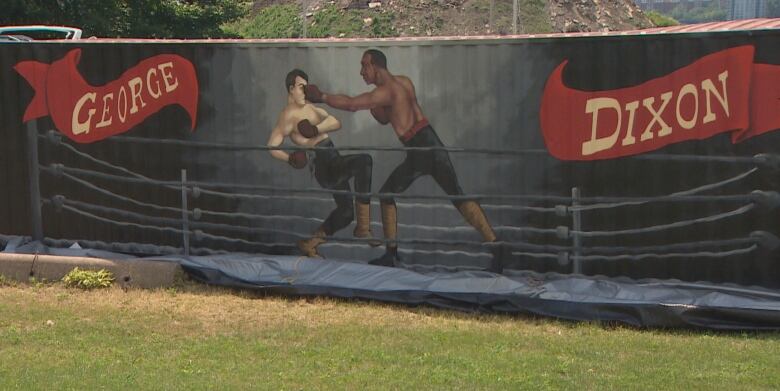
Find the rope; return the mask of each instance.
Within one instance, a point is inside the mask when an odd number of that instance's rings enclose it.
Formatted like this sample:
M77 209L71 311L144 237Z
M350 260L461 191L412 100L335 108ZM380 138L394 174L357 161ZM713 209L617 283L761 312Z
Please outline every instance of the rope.
M708 248L759 243L759 238L750 237L740 238L691 242L649 246L630 247L622 246L609 247L603 246L579 248L576 250L588 254L598 253L605 254L620 254L624 253L633 254L652 253L662 251L694 250L700 248ZM512 250L534 250L545 253L567 251L572 251L572 246L548 245L541 245L522 242L495 242L489 243L469 241L452 241L421 239L399 239L385 241L389 243L404 244L439 245L481 247L492 248L498 246L505 246ZM98 216L63 204L62 208L84 216L108 223L123 226L132 226L140 228L174 232L180 234L184 231L174 228L153 226L124 222ZM265 243L214 235L194 230L195 237L201 236L207 238L264 246L275 245L290 246L285 243ZM266 229L255 229L243 227L236 227L222 224L200 223L203 227L214 227L222 229L251 233L259 231L270 231ZM325 240L351 242L365 242L369 239L354 238L324 237ZM282 233L293 235L297 237L308 238L308 236L289 231L273 230ZM48 200L43 201L47 204L53 202Z
M569 201L571 197L527 195L412 195L389 193L363 193L351 191L314 188L303 188L299 189L235 183L188 181L184 185L189 186L225 188L232 188L246 190L254 190L276 192L295 193L337 194L342 195L381 198L452 200L469 200L490 198L495 199L502 199L536 201L554 201L565 202ZM183 183L179 181L149 180L140 178L131 178L84 169L55 165L55 167L42 167L41 170L57 175L59 171L77 174L102 179L122 182L152 185L179 186ZM237 197L235 193L227 193L233 197Z
M181 229L148 225L121 221L95 215L91 213L77 208L100 212L117 214L124 217L128 217L143 221L161 224L179 224L180 220L169 218L148 216L142 214L109 207L99 206L63 198L60 204L63 209L103 222L124 226L131 226L139 228L172 232L180 234L185 233ZM263 232L288 235L301 239L306 239L311 236L292 231L264 228L254 228L215 223L197 222L192 222L191 227L196 228L216 229L251 234ZM471 241L449 241L429 239L398 239L394 240L386 240L387 243L433 245L466 246L479 247L496 245L496 243L487 243ZM216 238L222 240L238 241L242 243L268 245L268 243L253 242L244 240L208 234L201 231L190 231L196 238L200 235L207 238ZM358 238L348 238L328 236L323 239L334 241L365 243L372 241L372 239ZM539 245L521 242L512 242L510 246L526 249L544 249L550 246ZM47 204L59 204L58 200L42 200ZM290 245L286 243L276 243L280 245Z
M179 208L163 206L155 204L140 201L115 193L71 175L67 173L62 173L63 176L90 189L113 198L121 200L139 206L147 207L155 210L180 213L181 209Z
M438 150L459 153L477 153L495 155L521 156L530 154L551 157L546 149L524 149L510 150L483 148L437 147L415 147L397 146L391 147L369 146L321 147L311 147L286 146L270 147L266 145L240 145L225 143L207 142L171 139L154 139L126 136L116 136L109 138L110 141L132 143L174 145L200 148L221 149L240 151L260 151L283 150L287 151L320 149L325 150L350 151L425 151ZM767 157L777 159L772 155L767 154L752 156L714 156L659 154L644 154L629 157L636 160L671 161L735 163L752 164L768 164Z
M741 180L757 171L759 169L755 167L754 168L730 178L717 182L682 191L663 196L660 196L656 198L690 196L705 191L712 190ZM650 201L630 201L626 202L586 205L569 207L571 211L583 211L601 209L608 209L625 206L645 204ZM586 197L581 200L587 199Z
M755 204L752 203L731 211L695 219L687 220L641 228L610 231L571 231L571 234L586 237L600 237L657 232L669 229L684 227L704 222L712 222L734 216L741 215L755 208Z
M676 253L658 254L649 253L649 254L624 255L608 256L601 255L579 256L578 258L584 261L608 261L629 260L633 260L637 261L649 258L655 258L662 259L686 257L724 258L730 256L747 254L757 249L759 247L755 244L746 248L727 251L715 252Z
M147 254L158 255L177 255L183 253L183 249L176 247L152 244L131 242L109 242L89 240L63 239L44 238L43 241L47 246L54 247L69 247L77 242L81 247L125 253ZM214 255L235 254L228 251L197 247L191 247L190 253L196 255Z
M233 193L204 189L200 189L200 193L230 198L247 199L260 199L264 200L277 199L289 200L288 199L298 200L328 202L332 202L331 198L308 197L304 196L276 195L261 195L253 194ZM527 211L545 213L557 212L555 208L547 207L539 207L516 205L482 204L483 209L501 211ZM449 204L415 203L406 202L397 202L396 205L400 207L432 209L451 209L453 205ZM380 202L375 200L371 202L376 206ZM411 196L406 197L394 197L397 198L418 198ZM355 193L353 194L363 195L363 193Z
M495 155L503 155L516 156L532 154L536 154L549 155L545 149L529 149L507 150L480 148L438 147L404 147L400 146L394 147L364 146L330 147L314 147L282 146L272 147L265 145L240 145L224 143L204 142L170 139L153 139L128 136L117 136L106 139L111 141L150 144L174 145L201 148L224 149L238 151L263 151L282 150L286 151L305 150L371 151L442 151L460 153L479 153Z
M412 195L389 193L362 193L350 191L310 188L299 189L243 184L212 182L188 181L183 184L189 186L212 187L224 188L228 187L247 190L256 190L277 192L334 194L382 198L456 200L495 199L503 199L533 201L544 201L571 202L572 197L556 196L496 194L452 195ZM752 202L755 196L749 195L692 195L676 193L671 195L648 197L587 197L577 198L581 202L633 202L637 203L677 201L682 202L710 202L714 201L733 202ZM130 178L83 169L60 166L56 167L42 167L41 170L57 175L59 170L72 173L104 179L123 182L160 185L178 185L182 183L175 181L147 180L139 178ZM593 205L576 207L582 210ZM236 193L231 195L236 198Z

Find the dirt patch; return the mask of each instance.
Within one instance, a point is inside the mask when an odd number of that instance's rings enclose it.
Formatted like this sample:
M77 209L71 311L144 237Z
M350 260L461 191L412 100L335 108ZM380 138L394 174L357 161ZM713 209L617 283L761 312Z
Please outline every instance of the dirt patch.
M587 32L632 30L654 27L653 23L632 0L518 0L518 15L516 27L512 20L514 0L308 0L303 6L309 18L327 6L336 6L344 10L361 10L366 18L379 15L392 15L392 28L395 36L463 36L486 35L526 34L566 32ZM290 0L263 0L254 2L254 11L273 5L292 4ZM365 32L357 31L347 36L364 36Z
M0 301L23 307L34 304L65 308L87 326L98 312L121 313L123 318L148 319L151 328L163 318L167 329L151 331L173 333L179 335L221 335L247 331L301 326L315 328L326 326L355 325L374 328L413 329L427 328L436 329L485 329L524 334L540 327L550 327L549 321L523 320L522 324L530 329L518 329L518 317L461 313L426 307L415 308L372 302L326 298L307 298L265 295L254 292L211 287L189 282L182 287L151 290L114 288L89 291L64 288L60 283L36 287L25 284L14 287L0 287ZM20 328L28 327L21 318L11 323Z

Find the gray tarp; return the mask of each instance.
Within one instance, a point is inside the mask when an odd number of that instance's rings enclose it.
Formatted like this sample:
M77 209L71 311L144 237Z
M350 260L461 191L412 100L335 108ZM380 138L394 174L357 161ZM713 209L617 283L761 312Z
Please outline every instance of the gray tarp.
M262 289L291 295L315 295L350 298L357 298L416 305L423 304L444 308L468 311L530 314L570 320L617 322L639 327L697 327L715 329L780 329L780 292L757 287L670 280L636 280L576 275L542 274L511 270L502 275L472 270L450 271L446 269L407 265L402 268L388 268L347 261L312 259L302 257L253 254L227 254L207 256L162 256L153 259L178 262L195 279L209 284L252 289ZM118 260L127 259L128 255L96 250L50 248L35 242L7 241L9 250L20 253L44 252L53 255L94 256Z

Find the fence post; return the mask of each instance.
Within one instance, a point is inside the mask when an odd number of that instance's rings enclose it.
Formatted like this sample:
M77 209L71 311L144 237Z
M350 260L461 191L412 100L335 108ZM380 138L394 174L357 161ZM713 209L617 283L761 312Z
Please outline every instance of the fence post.
M514 0L513 3L513 34L516 35L517 33L517 28L518 8L518 0Z
M32 233L32 239L36 241L43 241L43 231L41 209L40 184L39 174L38 139L38 133L37 120L31 120L26 123L27 131L28 165L30 202L30 213Z
M182 221L183 238L184 256L190 256L189 239L188 209L187 200L187 170L182 168L181 173L181 191Z
M582 268L580 256L581 242L581 238L579 234L581 231L582 226L581 219L581 212L575 208L580 205L579 200L580 196L580 191L577 187L573 187L571 191L572 201L572 221L573 227L572 237L573 241L572 268L572 272L575 274L582 274Z

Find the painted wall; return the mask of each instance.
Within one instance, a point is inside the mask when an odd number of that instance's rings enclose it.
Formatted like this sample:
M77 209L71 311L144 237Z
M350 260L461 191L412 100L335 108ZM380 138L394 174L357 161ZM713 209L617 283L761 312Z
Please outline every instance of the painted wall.
M296 170L262 150L287 100L284 78L293 67L305 70L311 82L329 93L356 95L372 90L359 76L363 51L376 47L387 55L389 72L410 77L421 108L445 146L473 150L448 154L465 194L494 196L479 200L501 241L535 245L516 249L506 267L570 273L573 263L558 263L558 254L574 242L551 232L561 225L573 229L572 213L559 217L553 209L570 202L572 188L579 189L585 203L614 204L619 199L595 200L586 197L643 197L641 203L581 211L581 230L597 234L581 238L583 273L714 281L779 286L778 253L752 239L755 230L780 235L777 211L770 203L751 205L751 191L777 191L778 168L751 158L758 154L775 154L780 141L777 131L778 74L777 32L751 32L554 39L406 42L260 43L29 43L0 45L1 132L5 141L0 145L0 234L30 234L25 110L34 102L33 78L43 87L45 112L34 120L41 135L54 128L75 150L154 179L178 181L183 168L191 181L267 186L266 190L222 188L224 192L278 196L282 198L240 198L205 194L188 198L189 208L245 214L232 217L207 216L203 220L245 229L202 228L204 232L243 240L193 239L193 246L220 250L295 253L295 237L277 230L309 235L335 206L326 193L291 193L285 189L322 189L310 169ZM341 129L329 135L337 147L364 147L373 158L372 190L375 194L405 155L401 144L390 126L377 123L368 111L349 112L319 105L341 121ZM42 205L44 233L48 237L182 246L180 233L115 224L56 208L49 202ZM482 238L445 199L398 199L399 239L480 242ZM99 192L73 180L44 171L40 175L43 199L62 194L69 200L173 219L181 217L175 212L155 211ZM486 247L432 243L401 244L404 262L484 268L492 257ZM81 176L92 184L128 198L169 207L180 207L182 194L176 189ZM41 137L38 147L41 166L55 164L126 176ZM358 243L331 241L319 248L326 257L363 262L382 254L383 250ZM239 150L222 148L128 142L126 136L259 147ZM29 67L27 80L18 69L21 61L55 64L75 49L81 49L75 67ZM103 113L102 97L111 92L130 112L134 99L139 110L122 124L114 107ZM445 195L430 177L419 178L404 195ZM647 198L684 192L716 198L649 200ZM382 234L376 197L371 212L375 237ZM74 135L72 125L84 123L94 108L90 131ZM135 223L134 216L92 211L94 215ZM95 93L94 102L87 97L73 121L73 109L85 93ZM583 144L599 140L601 149L584 155ZM599 232L644 229L640 232L598 236ZM291 215L297 218L252 218L248 215ZM560 84L556 90L553 75L563 62ZM79 74L89 86L83 91L73 82ZM352 224L335 235L351 238ZM112 115L111 126L94 127ZM178 82L168 97L160 91ZM89 144L69 139L90 136ZM194 77L182 69L191 63ZM631 123L634 143L626 132ZM117 97L124 85L125 101ZM690 248L678 243L700 243Z

